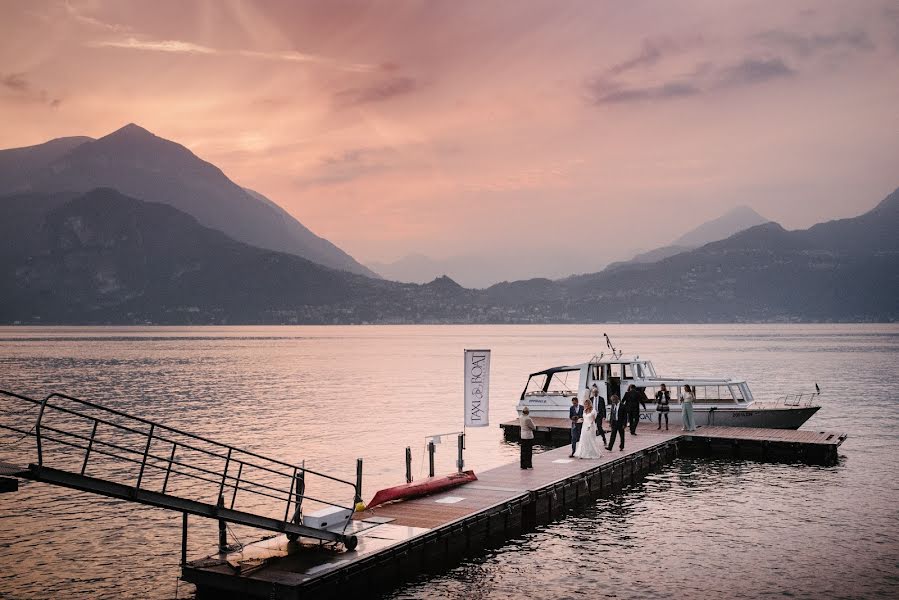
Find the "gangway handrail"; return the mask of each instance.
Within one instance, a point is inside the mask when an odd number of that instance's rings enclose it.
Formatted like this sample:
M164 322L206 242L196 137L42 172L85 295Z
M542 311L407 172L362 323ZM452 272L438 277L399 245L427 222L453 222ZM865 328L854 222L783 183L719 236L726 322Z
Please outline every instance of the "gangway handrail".
M244 454L293 469L298 469L311 474L329 479L355 487L354 483L336 477L265 456L227 444L219 442L169 426L159 424L144 418L133 415L81 399L72 397L62 393L55 392L50 394L44 399L45 404L51 397L60 397L98 409L141 422L145 424L163 428L175 433L199 440L210 444L237 451ZM220 459L226 457L219 454ZM62 407L53 407L58 409ZM113 425L119 427L123 426Z
M301 524L303 499L353 512L355 507L306 495L305 478L307 474L352 487L356 501L360 488L359 471L355 483L301 466L295 465L254 452L59 392L53 392L40 401L14 392L0 390L0 394L32 404L40 409L34 424L29 431L10 424L0 423L0 428L36 438L37 464L31 465L25 477L176 510L189 505L193 513L288 533L341 542L351 549L355 547L355 536L345 534L350 520L343 517L343 530L321 530ZM136 484L117 483L130 469L125 468L114 471L111 479L98 479L85 473L91 453L125 463L139 465ZM84 451L80 475L76 470L64 471L44 466L44 442ZM233 509L238 490L286 504L283 519ZM218 507L203 501L214 490L194 485L180 488L187 494L171 495L167 488L171 474L217 486ZM129 435L139 436L143 450L98 438L98 425L103 425L104 435L111 433L126 441ZM161 477L146 491L141 486L147 468L166 472L161 492L154 491ZM254 473L290 480L289 490L271 485L267 479L256 480ZM196 465L175 457L177 448L201 455ZM171 445L171 452L168 458L152 451L153 443ZM54 419L46 423L47 414L75 417L58 425ZM225 462L222 470L205 467L211 463L202 456ZM78 422L92 428L88 437L74 427ZM223 508L225 490L231 495L230 509ZM145 424L150 430L144 431L133 423ZM76 404L67 407L54 399ZM123 497L122 489L133 491ZM292 505L296 509L289 520ZM236 465L237 475L230 473ZM208 450L199 444L211 446Z

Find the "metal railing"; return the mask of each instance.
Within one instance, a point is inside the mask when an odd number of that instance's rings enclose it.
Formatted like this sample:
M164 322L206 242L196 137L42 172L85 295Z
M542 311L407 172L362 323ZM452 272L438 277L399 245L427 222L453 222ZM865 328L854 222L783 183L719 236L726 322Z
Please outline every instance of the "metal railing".
M821 396L821 392L804 393L788 394L771 401L766 401L758 402L757 404L773 408L780 407L807 407L816 406L816 400Z
M0 422L0 428L34 439L37 451L28 460L36 459L37 472L46 467L98 481L130 486L135 496L140 491L224 509L226 501L229 510L301 526L303 503L308 502L353 511L354 505L307 494L306 490L319 482L326 483L322 487L341 495L339 490L350 488L346 493L355 502L360 492L359 473L355 483L301 466L295 465L61 393L52 393L41 401L0 389L0 395L39 410L34 425ZM340 534L346 533L347 519Z

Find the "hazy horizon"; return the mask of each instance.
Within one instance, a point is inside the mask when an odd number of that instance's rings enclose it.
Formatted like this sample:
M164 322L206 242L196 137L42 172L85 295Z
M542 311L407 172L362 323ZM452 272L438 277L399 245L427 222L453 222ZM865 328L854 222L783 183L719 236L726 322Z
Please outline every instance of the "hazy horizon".
M743 204L791 230L866 212L898 186L899 158L899 10L890 2L826 3L733 2L726 5L592 2L460 3L277 2L204 4L200 3L8 2L0 29L0 107L6 116L0 148L21 147L72 134L101 137L131 121L182 145L221 168L234 181L268 196L311 229L367 265L419 254L437 259L491 253L522 264L570 263L569 273L584 272L672 242L684 232Z

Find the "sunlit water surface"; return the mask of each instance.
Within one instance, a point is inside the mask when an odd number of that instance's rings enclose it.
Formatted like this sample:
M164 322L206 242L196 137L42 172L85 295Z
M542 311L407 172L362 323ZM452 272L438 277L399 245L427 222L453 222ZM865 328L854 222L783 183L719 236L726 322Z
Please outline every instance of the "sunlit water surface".
M415 474L425 471L424 442L427 435L457 430L461 421L462 349L492 348L490 427L469 431L466 463L477 471L515 460L518 446L504 443L497 424L510 418L529 371L585 360L602 350L604 330L625 353L652 359L660 373L746 377L757 400L822 386L824 406L805 428L850 433L837 467L790 465L716 459L680 459L649 475L642 483L477 556L443 574L415 580L393 591L391 597L552 598L598 596L625 598L710 597L896 597L899 593L899 382L899 325L612 326L455 326L143 328L0 328L0 387L38 397L57 390L289 461L353 480L356 457L364 457L364 497L402 480L404 446L413 447ZM180 514L28 482L17 493L0 495L0 598L189 598L194 589L177 581L181 529ZM216 523L193 518L188 549L193 559L215 551ZM452 471L455 449L447 446L438 451L438 471ZM244 543L260 533L235 526L230 534ZM1 460L18 446L0 446ZM16 437L0 434L0 444L12 444Z

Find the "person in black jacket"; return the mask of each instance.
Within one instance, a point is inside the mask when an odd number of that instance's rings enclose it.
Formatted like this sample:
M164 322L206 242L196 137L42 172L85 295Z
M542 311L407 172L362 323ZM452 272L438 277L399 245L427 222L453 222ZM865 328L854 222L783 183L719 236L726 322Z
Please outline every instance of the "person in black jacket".
M658 425L657 430L661 429L663 415L665 422L665 430L667 431L669 427L670 393L667 389L666 384L662 383L659 390L655 395L657 405L656 409L658 413Z
M636 429L639 422L640 414L640 405L646 410L646 403L648 399L645 394L642 387L638 389L634 384L630 384L622 401L623 409L626 412L628 421L630 425L630 431L631 435L636 435Z
M606 437L602 422L607 417L607 412L605 404L605 400L599 393L598 386L594 383L592 386L590 393L596 415L597 435L602 437L603 445L607 445Z
M616 436L620 436L620 450L624 451L624 439L625 441L624 429L627 422L626 412L623 405L619 404L619 397L613 394L609 400L609 415L611 430L611 435L609 443L605 448L611 452L615 442Z
M584 407L579 405L577 396L572 397L572 404L570 408L569 413L571 424L571 443L572 449L570 457L573 457L581 434L583 423L583 417Z

